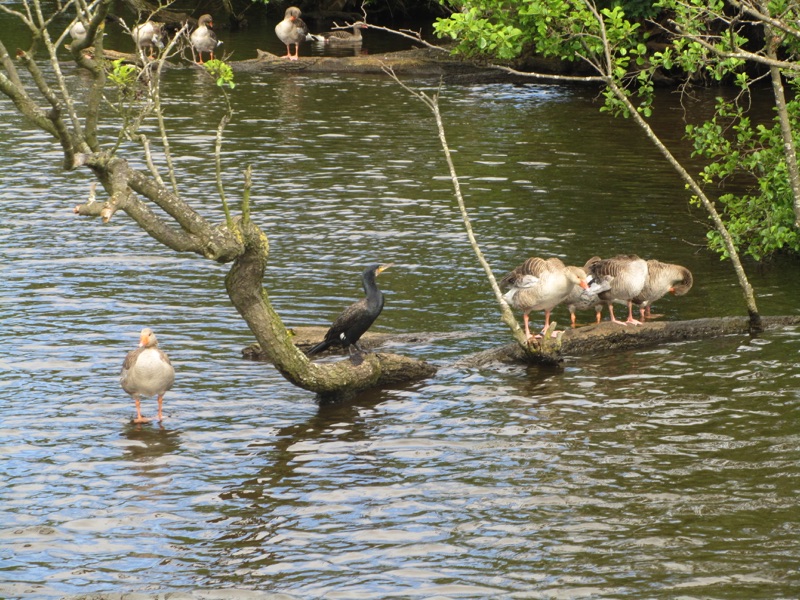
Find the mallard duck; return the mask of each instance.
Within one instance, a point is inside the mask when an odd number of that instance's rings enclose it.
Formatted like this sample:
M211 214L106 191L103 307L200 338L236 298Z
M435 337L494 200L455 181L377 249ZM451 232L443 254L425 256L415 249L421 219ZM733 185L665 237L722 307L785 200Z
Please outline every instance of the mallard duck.
M366 23L360 21L351 25L352 32L344 29L340 30L338 29L320 34L316 34L313 36L316 41L321 41L327 44L336 45L357 45L362 43L363 39L361 30L369 28Z
M276 25L275 30L277 37L287 46L287 54L283 57L292 60L297 60L299 56L299 44L307 39L308 29L304 21L300 18L301 12L299 8L292 6L286 9L284 19ZM291 44L295 44L295 52L292 56L291 49Z
M641 321L660 315L651 315L651 304L669 293L679 296L686 294L691 288L693 284L693 278L691 272L686 268L680 265L665 263L652 259L647 261L648 273L644 287L638 295L632 299L633 304L640 306Z
M125 358L120 376L120 385L135 401L137 415L134 422L141 423L149 421L141 416L140 397L157 395L158 405L158 420L162 421L162 408L164 395L172 386L174 382L174 369L167 355L158 348L158 341L153 331L149 328L143 328L140 334L140 342L138 348L129 352Z
M382 311L384 304L384 296L377 286L376 277L393 265L389 264L374 264L366 268L362 275L362 282L366 297L352 304L339 315L327 332L322 342L308 350L307 355L313 355L323 351L331 346L340 346L346 348L352 358L354 349L363 354L363 349L359 346L358 342L363 335L372 325Z
M203 53L210 53L210 60L214 60L214 51L222 42L218 40L216 35L212 28L213 24L211 15L205 14L199 18L197 27L192 33L190 37L193 55L196 50L199 57L198 64L203 64Z
M164 47L163 38L164 35L163 24L151 21L147 21L134 27L132 31L132 38L138 50L147 52L150 59L154 58L154 46L160 49Z
M587 262L587 272L597 279L611 277L609 289L598 294L599 298L607 304L611 321L615 323L626 324L641 324L641 322L633 318L632 301L643 289L647 278L648 267L646 261L635 255L619 255L608 259L602 259L595 257ZM624 322L617 319L614 314L612 305L615 301L627 304L628 308L628 318Z
M504 296L507 303L522 312L526 337L531 338L529 323L529 313L533 310L545 310L545 321L543 332L549 327L550 315L553 308L565 300L576 284L584 289L588 288L585 278L581 279L575 272L568 269L559 258L544 259L533 256L504 276L500 283L501 287L511 288Z
M588 287L584 288L578 285L574 285L568 296L564 301L570 313L571 322L572 328L576 327L576 317L575 312L578 310L587 310L593 307L596 313L596 323L600 323L603 303L599 298L599 294L610 289L611 276L606 276L601 279L596 278L592 275L587 273L586 268L571 266L566 267L578 277L585 280Z

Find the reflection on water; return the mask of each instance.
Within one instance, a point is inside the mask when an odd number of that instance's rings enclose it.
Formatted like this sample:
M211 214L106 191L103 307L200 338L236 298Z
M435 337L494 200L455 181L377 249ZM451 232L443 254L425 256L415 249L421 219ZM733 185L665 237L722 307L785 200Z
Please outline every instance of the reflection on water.
M43 136L0 129L2 301L5 342L0 348L0 556L3 566L0 597L44 597L124 591L151 593L215 588L235 599L255 590L304 598L467 597L685 597L689 598L796 597L798 589L798 397L800 333L792 328L751 339L735 336L607 356L569 358L557 370L511 367L469 372L449 366L452 359L508 340L465 237L430 117L423 108L383 78L239 76L222 160L228 199L236 209L245 164L254 166L254 216L272 242L266 285L286 324L325 324L362 292L359 273L368 262L396 262L382 284L388 301L377 327L384 331L441 331L450 334L401 351L439 364L437 376L409 387L366 393L350 403L318 407L311 396L290 386L268 365L240 360L240 352L252 339L224 293L225 267L162 249L121 214L109 225L73 217L71 209L88 191L86 174L58 171L58 150ZM632 251L691 266L697 282L688 296L658 303L666 319L739 314L744 308L728 266L698 249L706 230L689 208L681 185L632 126L593 112L594 93L569 87L488 85L443 89L442 108L476 233L498 274L535 252L581 263L590 255ZM223 219L213 175L214 134L222 109L207 79L188 70L170 72L164 90L178 98L167 113L184 194L203 215ZM133 402L118 386L119 368L134 336L145 325L154 327L177 370L176 384L165 397L164 422L133 425ZM797 265L786 260L752 273L764 313L796 313ZM12 123L11 108L1 104L2 117Z

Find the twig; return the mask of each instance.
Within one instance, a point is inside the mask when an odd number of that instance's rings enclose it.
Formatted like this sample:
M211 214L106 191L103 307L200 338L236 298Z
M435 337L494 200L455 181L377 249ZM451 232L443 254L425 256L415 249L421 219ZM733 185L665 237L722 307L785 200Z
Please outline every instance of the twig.
M511 309L505 300L496 279L488 262L482 252L473 231L470 220L461 191L460 184L446 137L438 100L441 86L432 97L423 92L410 88L398 78L391 67L383 65L381 69L405 90L418 99L432 111L437 124L439 138L444 152L456 198L470 243L478 259L486 274L501 309L502 319L510 328L516 340L526 352L530 352L531 348Z
M252 168L249 164L244 171L244 187L242 207L242 224L243 228L248 228L250 221L250 196L252 185Z
M397 30L382 26L376 25L368 24L369 29L376 30L380 30L412 40L421 44L428 48L447 53L449 53L449 49L428 42L422 38L421 32L408 29Z

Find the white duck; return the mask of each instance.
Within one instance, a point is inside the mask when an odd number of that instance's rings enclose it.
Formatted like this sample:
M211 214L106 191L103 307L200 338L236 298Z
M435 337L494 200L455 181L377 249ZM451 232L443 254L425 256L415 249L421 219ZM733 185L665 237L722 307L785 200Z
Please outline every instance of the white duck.
M212 28L214 23L210 14L204 14L199 18L197 27L192 33L190 37L193 55L196 50L199 57L198 64L203 64L203 53L210 53L210 60L214 60L214 51L222 42L218 40L216 35Z
M569 270L559 258L544 259L533 256L507 274L501 281L499 285L511 288L503 297L512 307L522 311L526 337L532 337L529 327L529 312L533 310L545 310L545 323L543 331L549 327L550 315L553 308L564 301L576 284L584 289L588 287L585 278L581 279L577 274Z
M648 271L648 266L646 261L635 255L620 255L607 259L594 258L587 262L586 268L588 273L597 279L611 277L609 289L598 294L599 298L607 304L612 322L623 324L641 324L641 322L633 318L632 307L634 298L641 292L645 285ZM615 301L627 304L628 308L628 318L624 322L617 319L614 314L612 305Z
M141 330L139 347L129 352L125 358L120 376L121 387L135 400L137 416L134 422L141 423L149 421L141 416L140 397L157 395L158 405L158 420L162 421L162 408L164 395L172 386L174 382L174 369L167 355L157 347L158 343L154 333L149 327Z
M276 25L275 30L277 37L287 46L287 54L283 57L292 60L297 60L299 56L299 44L307 39L308 33L308 28L303 20L300 18L301 12L299 8L292 6L286 9L284 19ZM295 44L295 53L291 54L291 45Z
M647 261L648 269L648 275L644 286L640 293L631 301L640 307L641 320L643 321L647 318L653 318L658 315L651 315L651 304L669 293L679 296L686 294L691 288L693 284L693 278L689 269L677 264L665 263L652 259Z
M82 43L85 41L87 33L86 29L84 25L81 21L76 21L69 29L69 34L74 42Z

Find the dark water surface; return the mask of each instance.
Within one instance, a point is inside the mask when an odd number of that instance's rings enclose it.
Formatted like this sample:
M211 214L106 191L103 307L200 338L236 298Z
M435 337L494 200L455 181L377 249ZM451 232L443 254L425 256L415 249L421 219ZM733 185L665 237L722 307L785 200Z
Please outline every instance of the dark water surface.
M254 218L270 237L271 258L265 285L287 325L325 324L359 294L362 266L379 260L397 263L380 278L388 302L376 328L385 332L439 331L450 334L425 345L392 345L396 351L430 360L442 368L436 376L415 385L365 394L349 404L319 407L312 395L290 386L271 366L241 360L239 351L253 340L223 292L226 267L160 247L121 213L108 225L70 213L88 195L88 174L61 172L59 149L41 133L0 128L0 265L3 341L0 354L0 596L50 598L102 592L217 592L215 597L248 598L251 590L303 598L793 598L800 595L800 512L797 507L800 476L800 331L793 327L754 338L734 336L606 356L569 358L559 370L513 367L468 371L452 367L454 358L508 341L489 288L466 240L430 113L394 84L380 77L237 75L234 122L228 127L222 160L229 201L238 209L244 165L254 167ZM705 217L689 206L682 185L632 123L598 114L595 91L563 86L477 85L442 89L442 111L476 233L498 276L530 255L554 255L576 264L595 254L631 252L689 266L697 281L688 296L656 304L669 320L745 313L730 266L703 250ZM214 181L213 146L221 106L216 91L202 73L189 69L167 73L168 121L182 192L206 216L222 218ZM117 385L121 362L143 326L152 326L177 369L176 387L166 396L164 424L132 425L133 403ZM800 265L787 261L749 270L763 314L797 314ZM663 115L681 110L677 99L665 93ZM667 121L657 124L675 143L681 134ZM11 106L1 102L0 120L17 122Z

